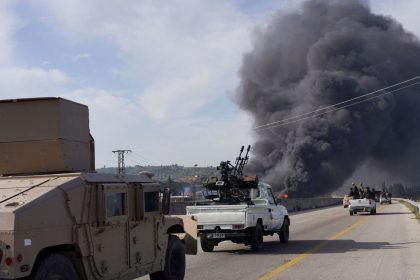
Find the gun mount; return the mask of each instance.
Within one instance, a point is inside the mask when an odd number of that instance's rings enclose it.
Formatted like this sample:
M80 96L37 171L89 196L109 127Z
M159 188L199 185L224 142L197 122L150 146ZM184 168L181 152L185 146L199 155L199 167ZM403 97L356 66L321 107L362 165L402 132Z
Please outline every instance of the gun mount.
M216 169L220 171L221 176L220 178L214 177L210 178L205 185L206 189L213 194L205 196L208 199L218 199L219 202L226 203L237 203L251 200L250 195L250 189L258 188L258 180L257 176L249 176L243 175L243 171L246 164L248 163L251 146L249 145L244 156L242 156L244 150L244 146L241 147L239 155L236 159L234 166L230 161L222 161ZM217 191L217 195L213 193Z

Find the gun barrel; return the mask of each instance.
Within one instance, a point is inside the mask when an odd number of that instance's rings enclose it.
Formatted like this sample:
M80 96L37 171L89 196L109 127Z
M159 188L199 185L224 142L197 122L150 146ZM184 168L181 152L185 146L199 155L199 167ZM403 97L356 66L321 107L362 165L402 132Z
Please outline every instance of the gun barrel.
M240 150L239 156L236 159L234 170L233 169L233 174L236 175L237 173L238 167L240 166L239 164L241 160L241 156L243 151L244 151L244 146L242 146Z
M238 167L237 173L238 175L242 175L245 164L247 163L249 158L248 155L251 148L251 145L248 145L247 151L244 157L242 159L241 157L240 163Z

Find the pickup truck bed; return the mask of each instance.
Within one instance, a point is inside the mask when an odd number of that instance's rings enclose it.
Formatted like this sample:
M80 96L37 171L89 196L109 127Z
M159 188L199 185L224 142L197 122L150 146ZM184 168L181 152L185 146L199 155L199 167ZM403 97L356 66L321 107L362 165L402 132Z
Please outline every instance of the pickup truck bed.
M349 212L351 216L359 212L368 212L372 215L376 214L376 203L374 199L370 199L364 198L362 199L356 199L350 200L349 211Z

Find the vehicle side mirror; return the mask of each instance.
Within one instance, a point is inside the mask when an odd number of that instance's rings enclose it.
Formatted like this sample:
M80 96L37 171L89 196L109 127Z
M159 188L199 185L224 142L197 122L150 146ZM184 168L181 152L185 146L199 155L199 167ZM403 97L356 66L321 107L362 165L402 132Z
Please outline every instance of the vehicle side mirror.
M171 192L169 188L165 188L163 192L162 205L162 212L164 215L168 215L170 212L170 202Z

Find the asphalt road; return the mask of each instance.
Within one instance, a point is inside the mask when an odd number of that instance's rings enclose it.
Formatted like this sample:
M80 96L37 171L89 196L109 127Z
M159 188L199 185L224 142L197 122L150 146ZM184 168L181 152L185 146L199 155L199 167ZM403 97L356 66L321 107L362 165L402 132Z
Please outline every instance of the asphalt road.
M291 215L290 242L286 244L281 244L277 235L264 237L264 249L257 253L242 245L224 242L215 247L215 252L207 253L201 251L195 256L187 256L187 269L185 278L193 280L236 279L292 279L327 280L346 279L371 280L376 279L409 280L420 279L420 225L411 212L401 204L396 203L391 205L385 205L378 208L378 214L373 216L360 214L355 216L349 216L348 210L341 207L336 207L295 214Z

